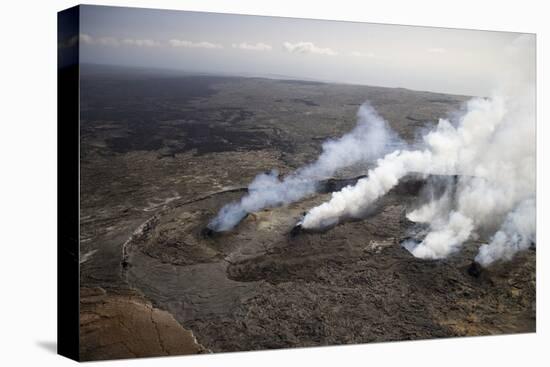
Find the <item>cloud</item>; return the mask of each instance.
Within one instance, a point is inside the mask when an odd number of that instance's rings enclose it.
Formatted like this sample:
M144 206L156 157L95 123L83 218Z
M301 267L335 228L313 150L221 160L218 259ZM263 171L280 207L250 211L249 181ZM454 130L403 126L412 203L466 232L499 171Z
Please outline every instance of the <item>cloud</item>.
M97 39L96 38L95 43L104 46L118 47L120 44L120 43L117 38L111 37L101 37Z
M78 37L74 37L64 42L61 46L68 47L76 44L77 39L81 44L92 45L97 45L115 47L122 46L143 47L159 47L167 44L163 40L163 42L150 39L142 39L126 38L121 40L117 38L108 36L104 37L94 37L88 34L81 33ZM200 48L211 49L219 49L224 47L222 45L209 42L195 42L184 40L172 39L168 41L168 45L175 47Z
M120 40L117 38L109 36L103 37L94 37L90 35L82 33L77 37L81 44L94 45L108 46L113 47L117 47L123 45L127 46L144 47L154 47L162 45L160 42L149 39L137 39L127 38ZM76 40L71 39L72 43L76 43Z
M427 51L430 53L434 53L441 54L446 52L446 49L444 48L429 48Z
M58 48L61 49L69 48L74 46L78 43L79 37L80 36L76 35L68 38L62 41L58 42Z
M283 47L286 51L292 53L307 54L311 53L312 54L319 54L324 55L333 56L337 55L337 52L329 48L324 48L318 47L311 42L296 42L298 43L283 42Z
M80 34L78 38L79 42L85 44L91 44L93 43L93 39L90 35L86 34Z
M116 38L108 36L109 37L102 37L96 38L91 36L87 34L80 34L79 36L79 40L81 44L96 45L109 46L113 47L117 47L120 45L120 41Z
M259 42L255 44L251 44L244 42L242 42L238 44L232 44L232 47L236 49L246 50L259 51L269 51L273 50L271 45L260 42Z
M221 49L224 47L220 44L218 44L204 41L198 42L194 42L186 40L172 39L170 41L169 39L169 44L173 47L197 48L212 49Z
M99 37L94 37L88 34L82 33L77 36L71 38L59 44L59 48L71 47L77 44L78 40L80 44L91 45L97 45L113 47L125 46L140 47L158 47L166 45L165 41L158 41L150 39L137 39L131 38L119 39L111 36ZM194 42L186 40L172 39L167 42L168 45L175 47L197 48L212 49L220 49L224 47L220 44L203 41L201 42ZM248 47L252 47L257 49L269 47L271 46L261 43L255 45L243 44Z
M160 42L149 39L124 39L123 41L122 39L122 44L127 45L141 47L155 47L160 46Z

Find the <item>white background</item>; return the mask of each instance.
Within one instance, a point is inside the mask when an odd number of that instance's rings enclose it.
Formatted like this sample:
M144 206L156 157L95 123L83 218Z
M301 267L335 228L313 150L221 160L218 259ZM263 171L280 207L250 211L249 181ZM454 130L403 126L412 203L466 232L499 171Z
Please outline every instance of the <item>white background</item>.
M0 282L0 366L33 366L67 365L75 363L54 354L56 335L56 11L78 4L73 1L19 1L3 2L0 25L1 29L0 170ZM269 366L314 364L321 366L346 365L499 366L530 366L549 365L548 268L548 237L546 208L548 173L543 167L548 149L543 146L549 135L543 125L547 118L548 96L543 93L548 84L548 52L549 48L548 14L543 1L420 0L332 1L248 0L218 1L202 0L150 1L95 1L96 4L133 6L326 19L528 32L537 32L538 68L538 116L537 249L538 263L537 286L537 333L512 336L483 337L287 350L104 362L100 365L173 366Z

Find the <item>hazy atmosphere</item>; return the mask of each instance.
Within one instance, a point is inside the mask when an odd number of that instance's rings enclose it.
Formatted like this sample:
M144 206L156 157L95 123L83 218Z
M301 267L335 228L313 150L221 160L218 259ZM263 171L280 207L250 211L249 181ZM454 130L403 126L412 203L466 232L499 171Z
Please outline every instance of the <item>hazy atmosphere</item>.
M508 62L510 44L521 35L517 33L463 30L314 20L141 9L81 6L82 19L80 32L81 62L133 66L142 66L200 72L283 78L310 79L325 81L404 88L456 94L486 96L497 86L500 77L520 68L534 71L535 35L522 35L528 44L525 55L513 63Z

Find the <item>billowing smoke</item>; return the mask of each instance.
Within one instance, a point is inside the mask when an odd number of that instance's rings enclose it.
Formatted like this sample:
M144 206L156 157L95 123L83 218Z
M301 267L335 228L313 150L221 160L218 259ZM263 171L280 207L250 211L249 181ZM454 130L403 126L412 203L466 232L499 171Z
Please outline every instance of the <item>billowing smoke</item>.
M340 191L332 194L331 200L316 207L310 210L302 221L302 227L307 229L328 227L335 224L342 218L356 217L361 217L371 204L386 193L398 183L400 179L408 173L414 171L413 167L417 167L419 172L422 172L425 167L429 167L429 163L431 160L431 153L428 151L396 151L387 155L382 159L378 161L378 165L376 168L369 170L367 178L360 179L355 186L347 186Z
M243 219L247 213L255 212L264 208L289 204L315 193L318 180L331 176L340 169L352 166L360 162L367 162L379 157L388 152L390 148L394 148L399 141L395 134L389 127L387 122L366 102L358 110L356 127L350 132L336 140L329 140L322 145L322 153L314 163L303 167L281 180L276 170L258 175L248 187L248 193L239 201L230 203L224 206L213 220L207 225L211 229L217 231L226 231L231 229Z
M536 171L535 122L535 89L532 74L520 79L507 80L501 84L500 92L488 98L475 98L468 102L465 113L455 121L441 119L436 128L423 136L423 146L417 150L396 150L378 161L378 166L370 170L367 177L358 181L354 187L350 186L334 193L329 201L311 209L303 219L302 226L307 229L321 228L333 225L342 219L362 216L370 205L394 187L405 175L412 173L458 175L458 181L451 200L448 193L407 214L410 220L429 224L429 232L421 242L413 244L408 243L406 247L417 257L435 259L443 258L459 250L467 239L477 238L480 232L494 231L489 244L481 246L476 261L486 266L497 260L509 260L517 252L535 243L535 175ZM511 48L511 56L524 54L516 49L526 40L520 38Z
M526 199L520 203L516 209L508 215L501 228L493 237L490 243L482 245L476 258L476 261L485 266L490 264L499 259L511 260L514 255L519 251L527 249L535 242L536 226L536 211L534 199Z

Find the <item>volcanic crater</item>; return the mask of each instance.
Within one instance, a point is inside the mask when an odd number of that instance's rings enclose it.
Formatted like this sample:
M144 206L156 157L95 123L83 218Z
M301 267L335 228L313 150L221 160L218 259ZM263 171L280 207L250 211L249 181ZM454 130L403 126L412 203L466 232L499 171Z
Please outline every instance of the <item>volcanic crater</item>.
M427 186L436 192L440 178L411 175L397 185L360 218L349 218L323 231L294 230L306 211L327 200L333 192L365 176L374 163L346 168L318 183L316 193L293 203L250 213L232 230L218 233L206 228L223 205L238 200L247 193L247 185L259 173L276 168L283 177L317 158L324 140L340 136L354 128L358 106L368 100L404 141L413 142L419 130L433 126L437 119L458 110L468 97L388 88L252 78L157 74L153 71L121 72L83 65L82 74L81 151L81 315L82 359L95 359L210 352L220 352L526 332L535 332L536 249L520 252L512 261L481 268L472 263L480 244L487 240L483 235L466 242L464 248L443 260L422 260L414 257L401 243L420 237L424 228L406 219L406 213L420 205ZM144 330L166 330L151 337ZM167 339L183 341L162 348Z

